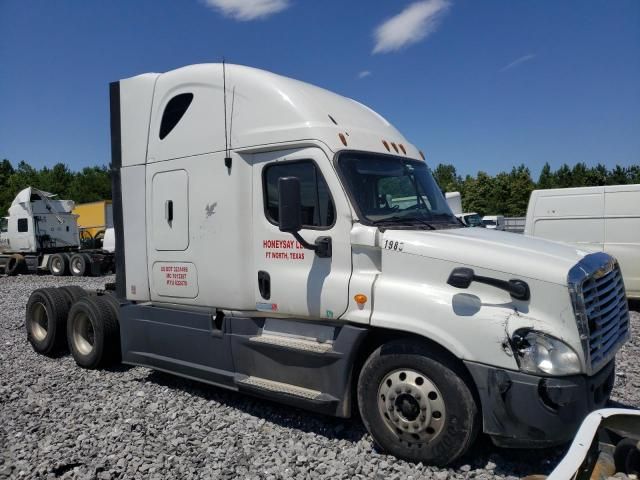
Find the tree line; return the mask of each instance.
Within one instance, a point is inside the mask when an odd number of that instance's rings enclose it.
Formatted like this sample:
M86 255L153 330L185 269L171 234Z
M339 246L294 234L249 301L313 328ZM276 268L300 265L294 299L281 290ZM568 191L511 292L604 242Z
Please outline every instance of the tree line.
M546 162L537 180L533 180L530 170L524 165L513 167L510 172L501 172L494 176L480 170L476 176L467 175L463 178L452 164L439 164L433 171L434 177L443 191L459 191L462 197L463 211L468 212L474 211L482 215L489 214L502 214L506 216L525 216L531 190L538 189L627 184L640 184L640 165L624 167L618 165L611 170L601 164L589 168L583 163L578 163L571 167L565 164L554 171ZM72 171L64 163L58 163L51 167L37 169L22 160L15 168L9 160L5 159L0 162L0 215L5 215L16 194L25 187L32 186L56 194L62 199L71 199L79 203L111 199L111 186L110 171L107 166L86 167L79 171Z
M500 214L507 216L525 216L530 195L533 190L538 189L630 184L640 184L640 165L625 167L616 165L612 170L601 164L588 168L585 163L578 163L571 167L565 164L553 171L549 163L545 163L537 180L533 180L530 170L524 165L513 167L510 172L501 172L494 176L480 170L475 177L467 174L464 178L456 172L456 168L449 164L439 164L433 171L434 177L444 192L457 191L461 192L463 212L476 212L481 215Z
M72 171L64 163L57 163L52 168L44 167L38 170L22 160L15 168L9 160L5 159L0 162L0 216L5 216L11 203L19 191L30 186L58 195L58 199L71 199L78 203L82 203L101 200L111 199L111 183L109 167L104 166L86 167L79 171Z

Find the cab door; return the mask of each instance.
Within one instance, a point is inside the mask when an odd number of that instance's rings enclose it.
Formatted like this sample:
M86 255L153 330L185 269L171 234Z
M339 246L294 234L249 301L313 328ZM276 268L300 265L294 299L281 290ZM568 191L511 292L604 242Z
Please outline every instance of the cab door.
M253 172L253 216L255 269L254 273L256 310L288 315L298 318L335 319L344 313L348 304L348 288L351 271L351 250L349 233L351 228L352 218L348 202L328 157L317 147L260 154L254 155ZM278 178L296 176L301 183L302 229L299 233L308 243L314 244L318 237L331 237L332 257L321 258L313 251L305 248L290 234L279 231Z

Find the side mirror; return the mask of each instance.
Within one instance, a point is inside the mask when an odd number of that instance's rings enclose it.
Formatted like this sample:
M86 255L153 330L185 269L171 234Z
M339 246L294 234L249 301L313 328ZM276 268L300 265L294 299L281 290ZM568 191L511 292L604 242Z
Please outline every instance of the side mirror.
M300 182L297 177L282 177L278 179L279 201L279 228L281 232L294 233L301 231L301 203Z
M304 248L314 251L318 257L326 258L332 256L332 244L331 237L317 237L315 244L311 244L304 240L299 233L302 227L301 213L302 209L301 204L300 180L296 177L281 177L278 181L279 199L279 230L286 233L291 233Z

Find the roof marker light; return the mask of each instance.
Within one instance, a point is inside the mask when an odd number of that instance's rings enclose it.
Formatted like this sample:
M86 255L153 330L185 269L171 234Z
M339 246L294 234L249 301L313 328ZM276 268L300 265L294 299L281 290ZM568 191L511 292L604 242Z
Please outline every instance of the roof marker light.
M397 154L399 151L397 145L393 142L391 142L391 145Z
M425 160L425 156L424 154L420 149L419 153L422 159Z
M398 145L400 149L403 153L404 154L406 155L406 150L404 146L402 145L404 144L398 144Z
M339 133L338 135L341 141L344 146L347 146L347 143L345 135L343 133Z
M387 151L390 151L390 148L388 142L386 140L382 140L382 142Z

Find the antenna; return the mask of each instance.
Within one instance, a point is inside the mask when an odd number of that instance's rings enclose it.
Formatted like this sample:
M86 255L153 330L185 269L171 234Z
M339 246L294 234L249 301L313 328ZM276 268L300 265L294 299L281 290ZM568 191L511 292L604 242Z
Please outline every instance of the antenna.
M227 113L226 90L226 62L223 56L222 66L223 70L223 93L224 115L224 121L225 143L225 165L229 170L232 165L232 160L230 156L229 149L228 137L227 132Z

